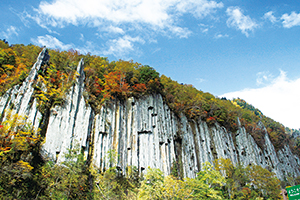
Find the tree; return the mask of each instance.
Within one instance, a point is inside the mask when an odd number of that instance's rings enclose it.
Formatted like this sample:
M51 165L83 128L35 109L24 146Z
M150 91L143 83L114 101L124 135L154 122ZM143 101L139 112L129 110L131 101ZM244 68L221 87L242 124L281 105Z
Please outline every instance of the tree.
M105 100L117 98L122 99L127 96L128 91L129 87L128 82L127 84L125 80L125 76L121 71L117 71L115 72L111 72L106 75L104 75L105 78L104 89L102 90L103 94L103 99Z
M164 175L162 171L158 169L148 167L147 172L144 177L144 179L141 183L141 186L139 192L139 199L163 199L164 179Z
M190 178L186 178L183 180L179 180L171 175L167 176L164 176L162 171L158 169L148 168L143 180L140 187L139 192L139 198L142 199L199 199L223 199L220 187L224 184L224 179L220 173L212 168L212 167L208 162L203 165L204 170L198 173L196 179Z
M247 174L250 180L250 185L252 185L257 191L263 195L261 196L267 197L273 199L281 199L280 192L280 182L277 177L276 179L275 173L272 173L266 169L258 165L251 165L246 168Z
M48 161L41 167L39 175L37 178L40 185L40 189L37 195L40 199L82 199L91 198L90 193L89 195L88 172L87 166L81 153L78 154L79 147L76 147L71 150L65 155L66 160L61 163L56 163L52 161Z
M139 186L139 182L138 171L136 167L128 166L126 175L125 176L118 166L115 166L118 156L117 152L114 150L109 150L106 157L110 164L110 167L105 171L101 173L101 170L94 166L90 167L90 172L93 178L93 187L94 199L136 199L137 193L137 187Z
M219 171L214 170L212 166L209 162L205 162L203 166L204 171L200 171L195 179L187 178L185 179L187 186L187 188L192 190L192 198L195 199L223 199L223 197L221 191L221 186L223 186L225 182L224 178Z
M37 130L32 127L29 123L26 123L26 118L17 114L13 114L11 111L7 111L5 117L6 120L0 125L0 192L0 198L28 199L32 197L33 189L35 184L33 180L33 173L35 165L34 160L36 155L39 151L40 138L37 133Z
M235 168L229 158L228 159L221 158L214 161L216 169L225 175L226 181L225 189L231 199L249 199L263 197L267 198L276 199L280 198L279 193L280 195L280 182L275 176L275 174L270 172L262 167L258 165L250 165L246 167L238 164Z
M71 71L70 72L68 76L64 71L62 71L58 70L55 66L55 65L50 64L47 68L45 72L40 73L36 82L34 85L35 91L35 96L37 100L38 103L38 107L41 113L43 113L48 109L56 105L63 105L66 95L71 87L75 81L76 76L75 75L75 70Z

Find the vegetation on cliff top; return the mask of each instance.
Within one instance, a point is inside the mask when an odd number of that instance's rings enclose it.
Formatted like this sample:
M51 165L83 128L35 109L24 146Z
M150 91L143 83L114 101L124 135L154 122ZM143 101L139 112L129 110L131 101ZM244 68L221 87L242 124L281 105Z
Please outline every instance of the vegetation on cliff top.
M148 169L148 173L144 177L132 166L128 167L126 176L119 173L117 168L112 167L104 172L92 167L88 168L82 156L74 154L75 150L70 150L67 156L67 160L60 165L43 161L39 156L42 139L37 136L37 130L25 123L22 116L8 114L0 126L0 168L0 197L10 199L18 198L53 199L134 199L138 198L143 199L179 199L183 198L192 199L253 199L259 197L279 199L279 181L269 171L258 166L233 166L230 160L220 159L215 161L215 170L207 163L204 171L199 172L195 179L179 180L176 176L176 169L171 170L175 174L165 177L159 169ZM165 101L175 114L179 116L184 113L191 121L200 119L204 120L210 125L217 123L225 127L234 134L238 128L240 122L262 148L265 132L258 122L262 121L276 149L282 148L284 144L289 143L294 153L300 154L300 143L294 143L286 133L283 125L265 116L257 109L240 99L228 100L224 98L218 98L209 93L202 92L190 85L178 83L165 76L161 75L149 66L129 61L116 61L110 62L105 58L88 54L84 56L75 50L63 51L48 49L51 60L40 69L38 78L34 84L36 98L41 112L54 106L63 104L65 95L75 81L77 74L76 70L79 60L83 58L85 65L85 82L87 102L97 111L107 101L113 99L123 100L133 96L141 99L144 95L158 93L162 95ZM32 45L10 45L0 40L0 95L4 94L10 88L21 83L27 76L39 53L42 48ZM292 179L281 184L299 184L299 179Z
M290 134L286 134L285 127L281 124L264 115L260 111L239 98L231 101L224 98L218 98L209 93L200 91L188 84L181 84L163 75L160 76L152 67L131 61L124 61L122 60L109 62L106 58L89 54L83 55L76 50L62 51L49 49L50 60L39 74L38 80L35 85L35 93L38 100L38 105L41 111L58 104L62 104L67 91L73 83L76 77L76 67L80 59L84 60L85 84L87 104L88 102L93 108L97 112L106 100L117 99L123 100L129 97L141 97L144 95L157 93L161 94L168 105L179 117L182 112L191 120L196 120L200 118L205 121L210 125L217 123L234 133L238 128L238 119L243 127L252 135L259 146L263 148L265 132L258 122L262 121L276 150L283 148L285 144L289 144L294 154L300 155L300 145L292 140ZM34 45L10 45L0 40L0 96L14 85L19 84L26 78L39 53L42 49Z

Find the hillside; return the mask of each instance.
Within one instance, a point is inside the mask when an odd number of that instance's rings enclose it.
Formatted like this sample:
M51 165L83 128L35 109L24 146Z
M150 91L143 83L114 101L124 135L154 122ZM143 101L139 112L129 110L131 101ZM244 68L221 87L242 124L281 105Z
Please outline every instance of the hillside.
M215 165L218 170L218 162L224 159L231 164L234 169L258 166L267 169L278 177L282 181L282 185L289 184L290 178L295 182L300 174L299 167L300 146L283 125L265 116L257 109L240 99L228 100L198 90L191 85L180 84L164 75L161 75L149 66L122 60L110 62L105 58L88 54L83 56L75 50L65 51L42 49L33 45L10 45L0 42L0 96L1 123L5 123L15 114L28 116L24 121L40 130L26 129L30 136L23 136L19 139L26 138L29 146L22 147L20 156L12 159L19 163L22 157L34 150L36 156L22 162L33 163L27 169L29 174L31 167L38 169L37 164L48 161L61 163L70 162L67 156L69 151L73 152L80 152L86 162L85 167L94 166L102 172L109 171L110 167L115 167L128 175L128 166L136 167L136 173L141 174L152 170L147 170L148 166L159 169L166 175L173 174L182 179L186 177L195 179L199 176L198 172L208 169L202 165L207 162ZM3 132L2 139L2 156L12 149L12 141L7 142L7 133ZM115 154L117 158L113 162L109 157ZM241 184L240 189L245 188L246 182ZM246 187L251 191L251 186Z
M237 118L240 118L241 124L254 138L259 145L263 136L256 124L261 120L268 131L271 140L277 150L281 149L285 144L289 144L293 152L299 156L300 147L293 143L291 139L291 134L286 134L285 127L281 124L262 114L261 111L248 104L243 99L235 99L231 101L223 98L219 99L209 93L200 91L193 87L192 85L180 84L172 80L164 75L160 76L153 68L129 61L122 61L122 60L110 62L105 58L91 55L81 55L76 51L62 51L50 50L49 53L51 59L39 77L47 86L48 91L42 95L38 96L40 102L40 106L50 108L62 102L66 91L71 87L77 63L82 59L84 60L84 70L86 78L84 81L86 92L86 100L93 108L97 113L104 102L116 98L122 100L132 97L139 97L150 94L161 94L168 105L177 115L184 113L189 119L200 118L211 124L217 122L222 126L226 127L229 131L234 132L237 128ZM1 47L7 49L0 54L9 60L1 62L1 88L0 95L13 86L22 82L28 74L31 67L42 48L32 45L14 45L10 48L2 42ZM43 77L47 72L47 76Z

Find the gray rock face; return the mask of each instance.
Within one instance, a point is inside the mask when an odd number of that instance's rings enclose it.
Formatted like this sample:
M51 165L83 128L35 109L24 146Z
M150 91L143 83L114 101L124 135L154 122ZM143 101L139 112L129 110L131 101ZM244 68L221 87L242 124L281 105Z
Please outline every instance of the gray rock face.
M212 127L208 127L206 123L200 120L189 122L185 116L178 118L173 114L165 103L160 95L153 95L140 99L129 98L125 103L115 101L102 107L101 112L95 116L95 124L93 136L93 154L92 158L95 165L99 167L103 170L110 166L107 156L107 151L113 149L119 154L118 164L124 171L127 165L137 166L140 171L147 169L148 166L161 169L166 174L170 174L172 163L176 161L182 163L182 175L186 177L195 177L195 175L201 168L201 164L207 161L212 163L214 159L223 157L231 159L234 164L241 163L245 166L251 164L260 165L265 168L269 169L277 174L278 178L282 179L289 173L296 176L300 175L299 166L299 158L293 155L288 146L276 153L274 146L272 144L266 131L264 149L261 149L255 142L250 134L246 132L245 128L240 127L236 134L236 143L235 145L231 133L224 128L216 124Z
M78 152L83 150L87 159L91 160L94 165L104 170L111 166L108 155L108 151L113 150L119 155L115 164L125 172L127 166L136 166L141 173L149 167L161 169L166 174L171 174L171 166L177 166L181 176L193 178L202 168L202 164L207 161L212 163L216 158L230 158L235 166L239 162L244 165L255 164L269 169L277 174L278 178L282 179L289 174L296 176L300 175L299 167L300 161L298 157L293 154L288 146L276 153L276 152L265 129L264 148L262 149L257 145L251 135L241 125L236 133L229 132L223 127L216 124L210 127L200 119L192 121L187 119L184 115L177 117L168 107L160 94L150 95L139 99L130 98L123 102L116 100L104 104L99 113L95 114L91 107L86 104L83 96L84 84L83 61L81 60L77 67L78 76L76 82L70 90L63 106L51 108L46 129L45 142L42 149L42 156L60 162L65 159L64 155L68 150L79 146ZM39 56L28 77L21 86L16 86L8 91L0 99L0 113L5 114L4 110L13 106L14 112L27 115L34 126L39 127L42 116L36 109L36 101L33 97L32 80L36 80L37 72L49 57L44 49ZM235 134L235 140L233 140L233 134Z
M64 106L60 107L56 106L50 110L49 122L47 127L45 144L43 145L42 152L44 156L59 162L63 161L68 150L73 148L78 145L84 149L86 153L88 151L87 146L88 142L87 137L90 132L91 124L93 120L93 113L90 107L85 105L85 102L82 94L84 89L83 84L84 79L83 66L84 64L82 59L77 67L77 71L79 75L76 80L76 84L71 88L69 93L67 96ZM80 151L80 148L77 150Z
M39 55L36 62L32 68L28 76L22 84L23 85L17 85L7 91L0 99L0 113L4 121L5 117L5 111L12 108L13 113L24 115L28 116L28 122L31 122L35 127L39 127L42 117L41 113L37 109L37 103L33 96L34 90L32 86L37 78L38 72L45 63L49 61L49 56L45 48Z

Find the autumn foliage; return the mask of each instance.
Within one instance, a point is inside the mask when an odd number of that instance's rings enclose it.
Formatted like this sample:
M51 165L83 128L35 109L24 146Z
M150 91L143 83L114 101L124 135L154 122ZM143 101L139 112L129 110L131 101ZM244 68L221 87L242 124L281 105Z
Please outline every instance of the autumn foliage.
M152 67L131 61L124 61L122 60L109 62L106 58L89 54L83 55L76 50L62 51L49 49L50 61L39 73L38 79L34 86L39 108L42 112L56 105L63 105L65 96L76 79L76 67L80 59L84 59L85 85L85 96L88 103L98 112L102 105L106 102L117 99L124 100L130 97L135 97L139 98L149 94L159 93L164 97L165 101L178 117L182 114L186 115L190 120L202 119L212 126L216 123L227 128L230 132L234 133L238 128L238 119L243 127L250 133L259 145L263 148L265 133L269 135L276 149L280 149L286 144L290 144L293 152L299 155L298 146L291 142L291 136L287 134L283 125L263 115L261 111L257 109L243 100L238 98L231 101L224 98L218 98L209 93L198 90L191 85L187 84L180 84L164 75L160 76ZM0 40L0 95L13 86L21 83L26 77L38 54L42 48L32 45L9 45ZM267 129L267 133L257 124L261 121Z
M29 123L26 123L26 119L24 116L20 116L9 111L8 111L6 115L6 120L1 123L0 130L0 165L1 169L0 174L0 198L2 199L12 195L14 198L18 198L26 196L32 191L28 186L27 182L32 178L33 174L33 170L37 163L34 163L34 154L38 152L39 148L40 138L37 133L37 130L32 127Z
M198 173L197 179L180 180L173 176L164 176L159 170L151 169L145 177L151 177L154 181L149 185L146 178L140 181L140 177L134 172L126 177L117 175L116 168L110 168L106 172L96 173L92 170L88 171L82 155L76 155L70 150L68 156L72 157L64 163L65 168L50 162L36 162L39 158L39 151L41 139L34 128L26 123L26 118L19 116L7 111L5 119L1 118L0 133L0 176L0 199L10 195L11 199L48 199L66 199L70 198L86 199L94 197L107 199L112 198L152 198L152 194L158 198L178 199L187 197L196 199L215 198L250 199L256 197L265 197L269 196L277 200L278 179L271 173L257 166L249 166L245 168L241 166L234 166L227 160L219 160L215 163L216 169L208 165L205 173ZM248 133L252 135L258 145L264 149L264 135L268 134L277 151L288 143L294 153L300 155L300 140L292 140L291 135L287 134L283 125L263 115L261 111L239 98L231 100L216 97L209 93L198 90L190 84L179 83L164 75L160 75L152 67L131 61L110 61L106 58L89 54L83 55L72 49L65 51L47 49L50 55L50 61L43 65L33 85L34 93L39 111L43 114L53 107L64 105L66 96L75 82L78 75L76 68L81 58L84 62L85 84L84 96L87 104L91 105L96 114L104 104L118 100L122 102L130 97L141 98L146 95L161 94L170 109L179 117L185 115L190 122L205 121L210 126L220 125L226 128L229 134L235 135L240 126L245 128ZM0 40L0 97L11 88L22 83L28 75L30 70L42 48L34 45L10 45ZM226 179L221 178L220 173L225 173ZM96 183L92 182L93 178L100 181ZM218 182L211 180L212 175ZM42 166L37 166L33 163L38 163ZM256 186L263 188L259 191ZM265 128L261 126L261 121Z
M9 46L2 41L0 41L0 46L3 48L0 48L0 95L3 95L7 90L11 88L15 85L20 84L27 76L38 55L41 50L42 49L38 47L33 45L23 46L25 45L15 45Z

